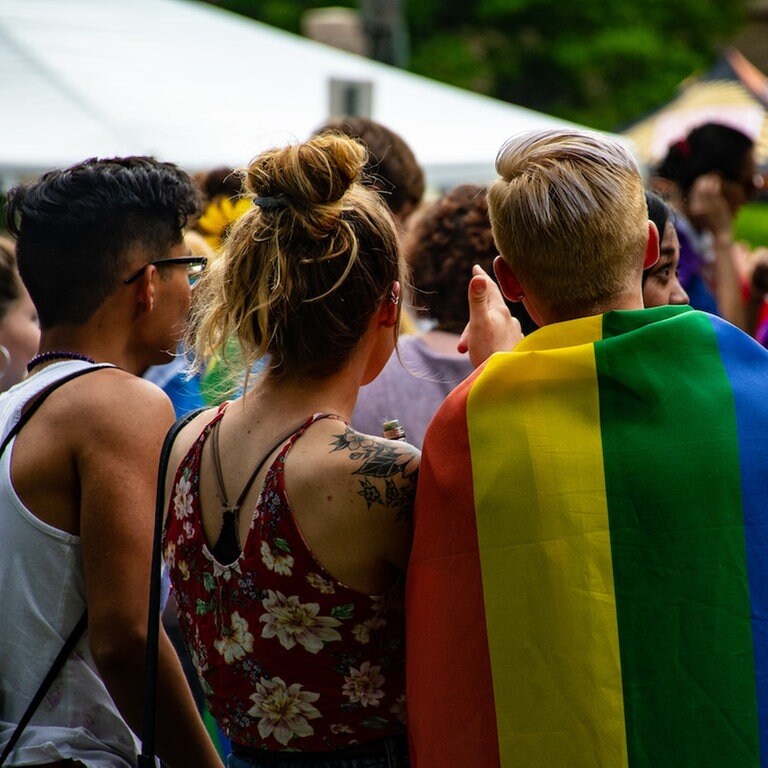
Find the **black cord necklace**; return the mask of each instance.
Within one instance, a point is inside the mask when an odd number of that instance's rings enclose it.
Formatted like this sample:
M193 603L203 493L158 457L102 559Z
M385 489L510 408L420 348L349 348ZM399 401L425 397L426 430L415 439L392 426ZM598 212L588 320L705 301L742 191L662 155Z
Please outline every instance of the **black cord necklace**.
M48 351L34 356L27 364L27 371L30 372L34 367L53 360L77 360L90 363L95 365L95 360L89 356L81 353L62 351Z

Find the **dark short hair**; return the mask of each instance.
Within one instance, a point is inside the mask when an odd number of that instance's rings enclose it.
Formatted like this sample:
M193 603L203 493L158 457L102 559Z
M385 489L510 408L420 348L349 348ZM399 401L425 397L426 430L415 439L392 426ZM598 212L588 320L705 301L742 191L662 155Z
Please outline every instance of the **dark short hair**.
M748 154L753 150L754 141L741 131L726 125L715 123L707 123L692 129L685 139L674 143L669 148L667 153L655 172L661 177L677 183L683 194L687 194L698 177L712 172L719 172L729 180L738 181L743 171Z
M423 197L425 189L424 173L417 161L412 150L402 137L382 124L368 118L349 116L330 120L316 130L315 134L331 132L340 133L360 141L365 147L368 153L368 160L364 169L364 180L380 192L387 205L395 215L401 214L409 206L416 208Z
M149 258L161 258L171 246L181 241L183 227L198 208L199 194L190 176L173 164L160 162L149 156L104 159L92 158L68 168L49 171L33 183L14 187L8 194L7 222L9 231L17 238L17 260L20 273L36 307L42 329L60 325L80 325L88 320L119 283L129 262L131 249L136 246L144 247Z

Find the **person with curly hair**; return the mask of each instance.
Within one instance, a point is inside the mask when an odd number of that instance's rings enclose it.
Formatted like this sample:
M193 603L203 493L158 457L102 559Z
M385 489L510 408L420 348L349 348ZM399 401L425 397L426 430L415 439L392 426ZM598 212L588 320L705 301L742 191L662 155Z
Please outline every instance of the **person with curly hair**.
M452 189L414 216L404 236L404 249L411 268L414 312L428 328L424 333L401 337L397 350L379 376L361 390L352 420L353 426L367 433L380 432L384 421L397 417L411 443L421 446L426 428L437 409L453 388L472 372L473 366L467 356L456 351L460 336L469 319L467 292L473 265L479 264L489 273L497 252L491 232L485 188L465 183Z

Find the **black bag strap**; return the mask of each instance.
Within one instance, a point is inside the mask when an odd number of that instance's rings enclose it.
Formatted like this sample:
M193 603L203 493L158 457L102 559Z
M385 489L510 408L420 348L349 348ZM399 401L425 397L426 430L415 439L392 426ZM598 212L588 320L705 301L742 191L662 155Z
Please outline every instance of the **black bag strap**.
M166 435L162 448L159 462L156 500L154 538L152 554L145 668L144 707L142 729L142 748L138 760L138 768L155 768L157 670L160 616L162 531L164 514L166 476L171 449L180 430L207 408L201 408L186 415L175 422Z
M86 609L83 613L54 660L52 664L16 727L0 758L0 766L4 765L6 760L12 752L18 740L45 696L54 680L62 669L68 657L86 629L88 621Z
M6 760L10 755L23 732L45 696L54 680L60 672L73 649L83 634L87 626L87 609L83 613L54 660L14 730L0 757L0 766L4 765ZM23 412L19 420L10 431L0 446L0 457L11 441L21 430L50 394L64 384L85 374L106 368L114 368L112 364L101 364L82 369L61 378L42 390L32 401L31 405Z

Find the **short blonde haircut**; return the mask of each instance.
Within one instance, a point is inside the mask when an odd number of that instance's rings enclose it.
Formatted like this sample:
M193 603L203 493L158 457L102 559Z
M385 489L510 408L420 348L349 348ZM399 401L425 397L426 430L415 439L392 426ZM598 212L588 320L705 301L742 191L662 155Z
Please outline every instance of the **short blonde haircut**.
M376 192L359 181L367 156L363 146L351 138L325 134L300 144L270 150L258 156L243 173L245 193L254 200L251 209L234 224L221 255L205 273L196 287L189 333L198 366L214 353L227 360L229 340L236 339L246 372L260 358L269 357L269 376L323 379L341 370L365 332L374 313L390 295L395 282L403 279L405 270L393 217Z
M625 291L635 279L639 282L648 234L648 218L641 175L633 158L623 146L603 135L571 130L534 131L510 138L497 155L496 167L500 177L488 190L489 211L495 241L500 253L522 285L553 311L573 317L594 312Z

